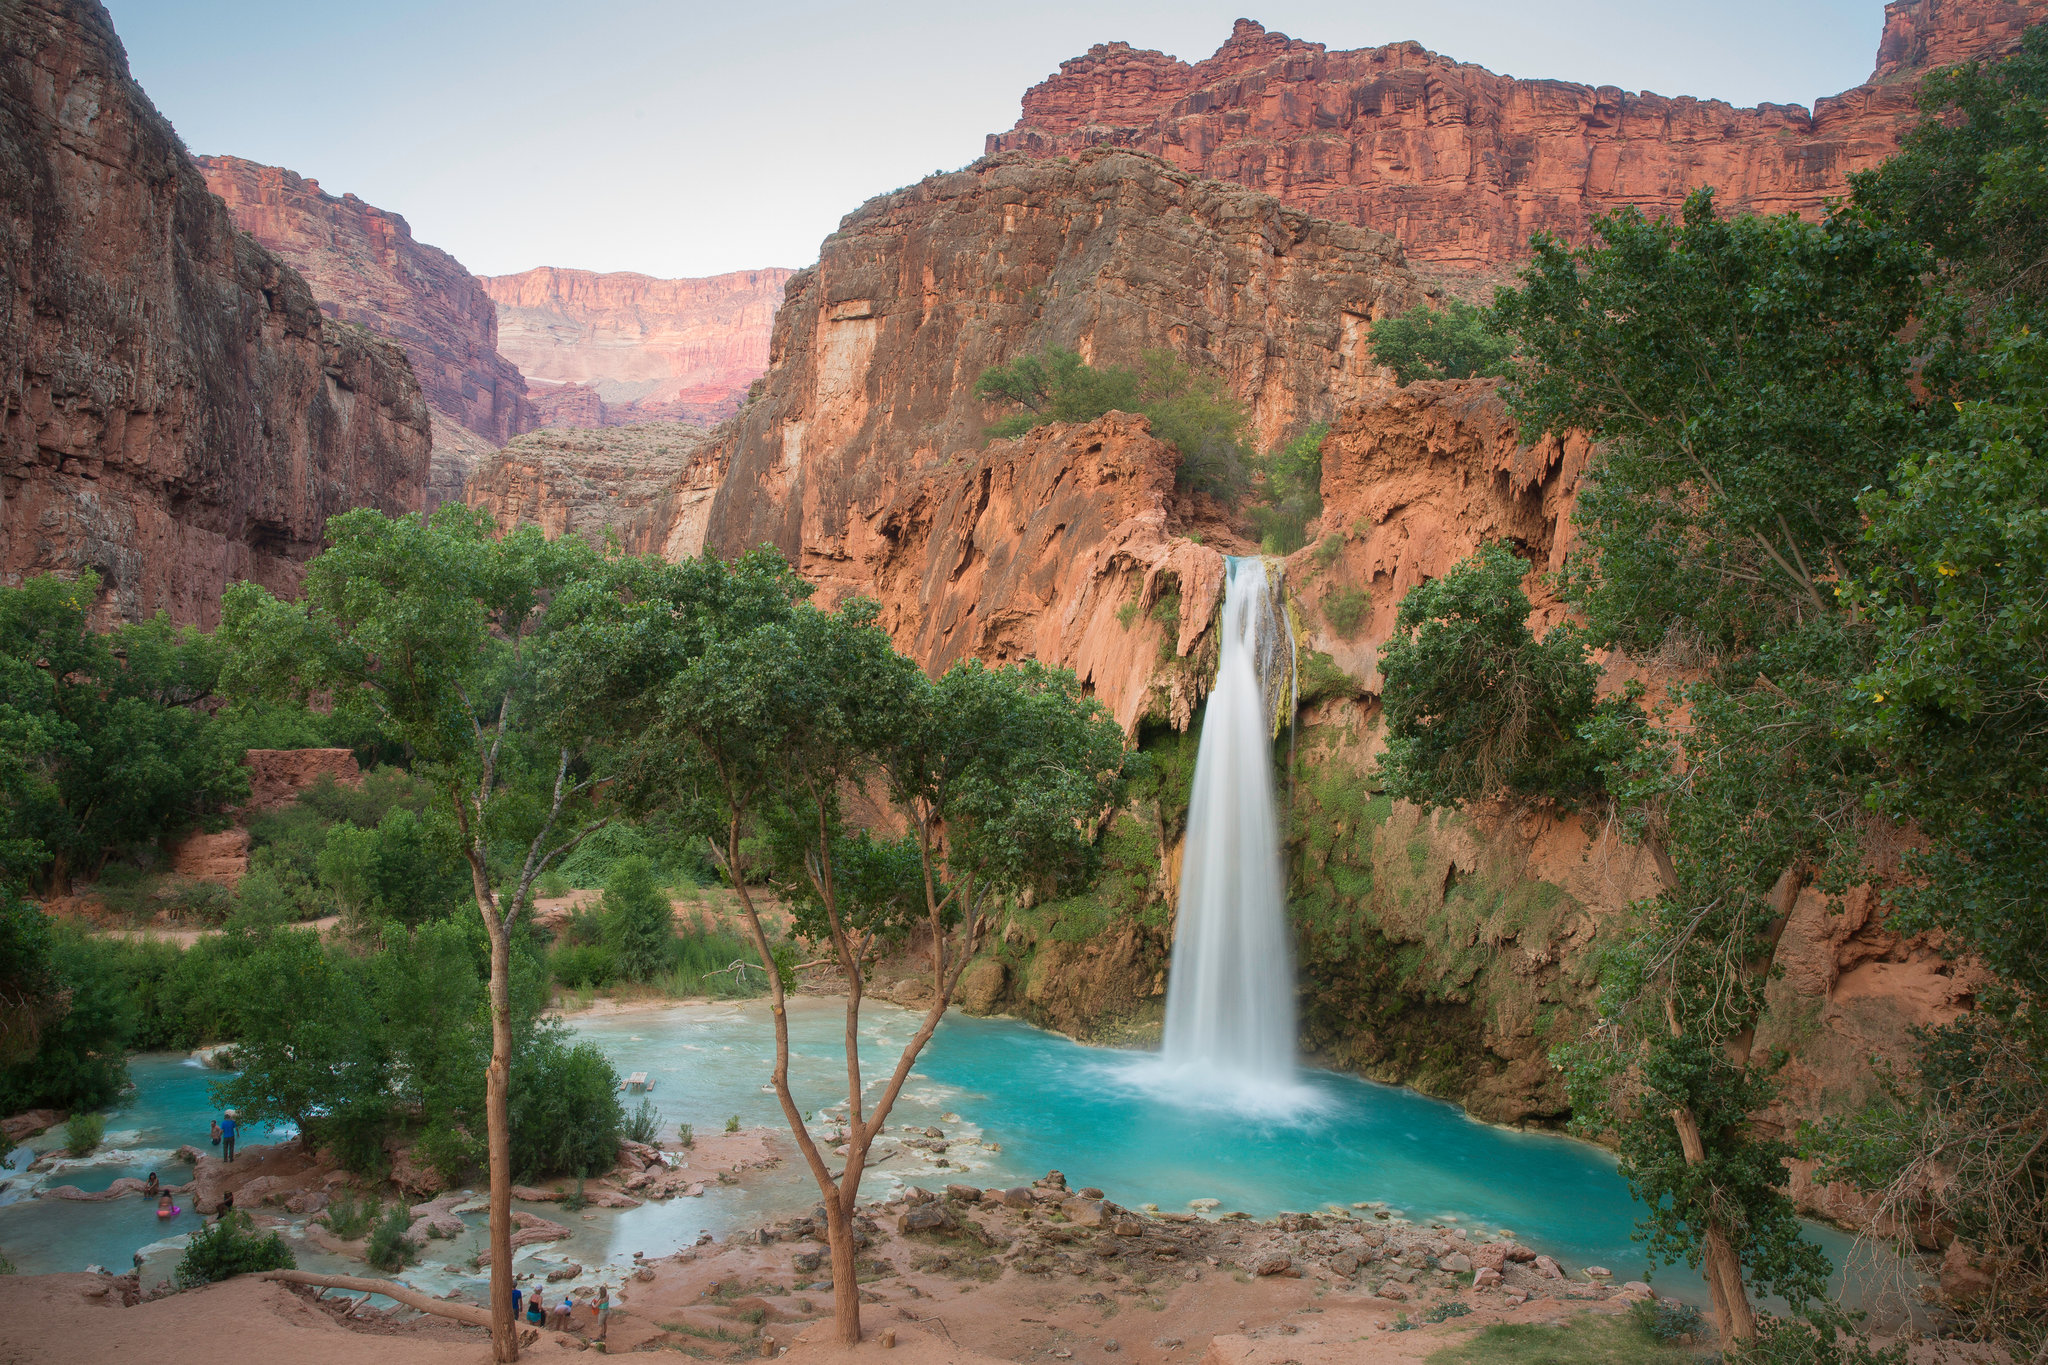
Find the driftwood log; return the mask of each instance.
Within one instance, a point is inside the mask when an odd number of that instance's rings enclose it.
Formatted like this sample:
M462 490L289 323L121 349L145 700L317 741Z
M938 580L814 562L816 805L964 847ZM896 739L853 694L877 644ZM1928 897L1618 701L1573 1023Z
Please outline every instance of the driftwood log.
M262 1279L291 1284L379 1294L419 1311L450 1319L468 1325L488 1329L491 1325L491 1313L482 1308L435 1299L403 1285L381 1279L336 1275L327 1275L295 1270L274 1270L261 1273Z

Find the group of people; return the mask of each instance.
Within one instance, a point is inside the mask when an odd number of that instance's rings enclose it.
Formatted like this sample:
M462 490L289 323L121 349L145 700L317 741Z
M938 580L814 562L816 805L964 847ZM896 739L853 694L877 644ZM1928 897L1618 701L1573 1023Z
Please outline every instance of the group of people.
M213 1121L211 1127L211 1143L222 1150L222 1160L233 1162L239 1123L237 1111L231 1108L225 1110L222 1117ZM166 1220L182 1213L183 1209L175 1203L171 1192L162 1188L158 1172L153 1171L148 1175L144 1192L146 1198L155 1200L157 1218ZM231 1191L224 1199L221 1212L225 1212L232 1208L233 1198Z
M543 1291L538 1290L528 1295L515 1279L512 1291L512 1303L515 1319L523 1318L529 1325L555 1330L577 1330L576 1314L579 1304L565 1292L563 1300L552 1309L547 1307ZM588 1304L594 1340L604 1340L608 1325L610 1306L609 1285L601 1285L596 1298Z

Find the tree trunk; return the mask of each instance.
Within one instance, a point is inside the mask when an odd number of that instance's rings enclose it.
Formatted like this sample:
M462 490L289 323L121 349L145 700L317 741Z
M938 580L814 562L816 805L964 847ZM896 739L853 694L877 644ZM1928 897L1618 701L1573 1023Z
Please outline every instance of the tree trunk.
M826 1207L834 1296L834 1321L838 1339L845 1345L858 1345L862 1338L857 1260L852 1217L843 1199L834 1196L826 1201Z
M1705 1241L1704 1261L1719 1328L1721 1349L1725 1352L1755 1337L1755 1320L1747 1298L1739 1259L1722 1228L1717 1208L1710 1204ZM1706 1158L1697 1119L1688 1108L1673 1109L1672 1116L1688 1166L1700 1166Z
M261 1273L261 1279L311 1287L344 1289L348 1291L379 1294L422 1312L450 1319L467 1325L487 1328L492 1326L491 1314L479 1308L432 1298L403 1285L380 1279L338 1275L325 1275L295 1270L274 1270Z
M490 1295L494 1360L501 1362L518 1360L517 1328L512 1311L511 1170L508 1092L510 1063L513 1046L509 997L509 933L493 910L485 910L491 945L491 975L489 993L492 1027L492 1054L487 1073L487 1119L490 1192L489 1237L492 1256Z

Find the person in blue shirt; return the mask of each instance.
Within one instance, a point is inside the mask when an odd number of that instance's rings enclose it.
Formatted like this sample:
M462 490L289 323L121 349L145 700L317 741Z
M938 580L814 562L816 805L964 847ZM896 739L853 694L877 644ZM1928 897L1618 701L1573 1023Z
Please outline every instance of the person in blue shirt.
M223 1160L230 1163L234 1160L234 1152L238 1127L237 1114L234 1109L227 1109L220 1123L222 1144Z

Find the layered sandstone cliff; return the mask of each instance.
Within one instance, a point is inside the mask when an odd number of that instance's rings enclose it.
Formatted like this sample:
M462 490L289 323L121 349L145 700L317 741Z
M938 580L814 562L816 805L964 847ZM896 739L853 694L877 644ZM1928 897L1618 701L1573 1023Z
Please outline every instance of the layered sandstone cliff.
M479 462L464 493L469 505L487 510L502 528L535 523L550 537L576 534L599 544L614 536L629 554L663 550L675 492L707 439L702 428L676 423L647 423L594 430L551 428L522 435Z
M1425 297L1389 237L1312 217L1268 197L1178 171L1150 156L1100 148L1065 163L1002 155L868 202L822 245L820 263L792 279L761 391L719 437L726 471L709 517L708 543L724 554L765 542L779 546L815 582L852 591L870 582L869 528L907 483L978 447L994 410L972 391L984 368L1048 346L1070 347L1097 364L1136 364L1147 349L1168 348L1193 367L1221 375L1252 410L1258 441L1265 446L1389 383L1371 359L1365 333L1374 319Z
M225 155L196 158L209 188L224 201L237 226L298 271L312 289L322 311L394 341L406 352L429 407L439 416L479 438L486 450L540 424L518 367L499 350L497 307L475 278L450 254L415 240L405 218L347 194L337 197L292 171ZM455 458L436 461L435 500L458 499L473 443L458 438L442 443Z
M318 545L328 516L359 505L399 512L420 506L427 476L429 417L404 356L395 346L323 316L301 277L235 228L171 129L133 80L107 12L92 0L19 0L0 9L0 387L0 582L48 571L101 573L109 615L133 619L163 608L181 621L214 621L225 583L247 577L285 588Z
M712 424L732 414L767 365L771 327L791 269L767 268L696 279L659 279L629 272L605 273L544 267L513 275L485 277L480 284L497 303L501 350L525 373L550 425L602 426L661 420Z
M1694 187L1711 185L1725 207L1764 213L1815 213L1846 188L1847 176L1888 156L1916 117L1912 81L1895 79L1932 64L1992 54L2012 46L2025 26L2048 17L2048 0L1898 0L1891 4L1874 81L1806 108L1790 104L1741 109L1720 101L1504 76L1404 43L1344 52L1292 39L1244 19L1211 58L1193 65L1121 42L1099 44L1026 93L1016 127L988 138L987 149L1051 157L1098 145L1154 152L1181 169L1258 188L1315 214L1384 230L1398 238L1417 267L1479 285L1522 260L1534 231L1583 240L1594 216L1628 205L1669 214Z

